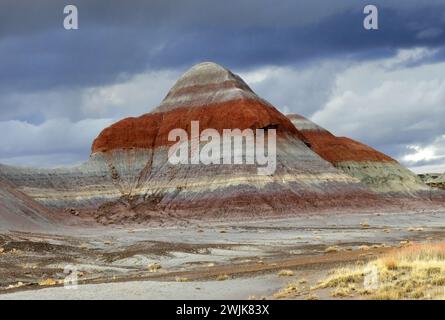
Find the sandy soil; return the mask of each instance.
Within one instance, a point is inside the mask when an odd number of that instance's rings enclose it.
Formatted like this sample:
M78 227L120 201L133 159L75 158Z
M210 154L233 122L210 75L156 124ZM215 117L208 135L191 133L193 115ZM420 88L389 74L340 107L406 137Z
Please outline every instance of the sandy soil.
M445 211L418 214L350 214L330 216L311 216L243 222L224 223L212 222L207 223L190 221L181 226L147 227L101 227L86 229L76 227L50 230L41 234L21 232L3 232L0 237L0 299L52 298L63 299L120 299L124 298L143 299L187 298L198 299L246 299L250 296L269 297L288 281L306 279L308 288L335 266L369 260L406 240L418 242L440 241L445 238ZM79 273L79 286L77 290L63 289L64 271L67 265L74 266ZM294 271L294 277L278 277L278 271L289 268ZM338 246L340 251L328 253L324 251L331 246ZM162 267L156 270L149 270L148 266L156 263ZM215 281L222 275L228 275L227 281ZM370 246L369 250L363 250L362 245ZM320 292L321 298L329 298Z

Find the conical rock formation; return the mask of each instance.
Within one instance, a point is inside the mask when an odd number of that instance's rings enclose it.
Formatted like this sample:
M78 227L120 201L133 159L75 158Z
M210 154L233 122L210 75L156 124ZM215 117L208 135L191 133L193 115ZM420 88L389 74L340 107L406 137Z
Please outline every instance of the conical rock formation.
M392 159L362 144L346 138L338 138L304 118L284 116L271 104L257 96L242 79L219 65L207 62L192 67L175 84L158 107L151 112L138 117L124 119L103 130L93 142L90 159L80 166L53 170L0 166L0 178L40 203L55 208L74 207L92 214L101 222L112 223L125 221L138 222L169 218L238 216L287 215L302 213L315 213L324 210L331 212L348 209L386 208L389 202L380 193L416 192L428 188L411 173ZM194 121L199 122L199 130L212 129L220 135L226 129L240 129L236 136L241 136L243 130L250 130L258 136L257 130L264 130L267 137L276 131L276 157L275 170L266 174L259 174L259 164L216 164L193 163L173 164L169 159L169 150L177 141L169 139L169 133L176 129L182 129L187 136L190 149L204 150L206 143L192 138ZM242 160L250 159L252 155L241 146ZM223 139L217 144L223 151L226 144ZM222 163L222 152L217 160Z
M288 119L267 102L259 97L236 75L214 63L203 63L193 67L178 80L159 107L152 112L137 118L124 119L104 130L93 143L92 157L104 159L114 171L115 180L124 194L146 209L174 212L181 212L186 215L207 214L232 214L239 213L256 214L284 212L288 213L332 206L364 205L375 196L354 179L337 170L307 147L301 134ZM200 130L211 128L221 133L226 129L248 129L275 128L277 133L277 169L272 175L264 176L258 175L256 165L202 165L172 165L167 161L168 149L174 142L168 141L168 134L172 129L183 128L191 136L191 121L199 121ZM135 168L135 163L140 163L138 175L127 175L128 171Z
M99 208L97 215L99 219L116 220L143 220L144 215L167 217L173 215L181 217L188 216L257 215L288 214L346 207L365 207L376 204L376 195L371 192L356 179L341 172L309 148L304 137L287 118L268 102L258 97L243 80L226 69L213 63L202 63L193 67L181 77L154 111L136 118L127 118L103 130L93 143L90 160L81 166L68 169L49 170L0 166L0 176L9 181L41 203L61 208L70 207ZM169 132L174 129L182 129L191 137L191 121L199 121L200 131L211 128L221 133L226 129L276 130L276 170L268 175L259 175L257 164L171 164L168 160L168 150L175 142L168 139ZM242 159L247 159L247 151L243 149ZM225 148L221 140L221 149Z

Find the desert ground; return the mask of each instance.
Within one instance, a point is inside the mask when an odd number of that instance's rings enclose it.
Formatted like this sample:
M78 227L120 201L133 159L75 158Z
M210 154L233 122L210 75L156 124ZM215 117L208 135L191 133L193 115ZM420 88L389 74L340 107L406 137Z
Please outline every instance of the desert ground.
M339 294L337 288L318 285L332 274L333 269L362 265L397 248L422 243L439 243L445 238L445 211L436 210L429 212L406 213L330 214L284 218L226 222L210 221L183 221L170 225L104 226L86 227L80 226L56 227L36 233L3 230L0 234L0 299L339 299L364 298L353 293ZM78 287L64 287L64 281L71 270L75 270L78 277ZM298 291L292 287L293 282L298 285Z

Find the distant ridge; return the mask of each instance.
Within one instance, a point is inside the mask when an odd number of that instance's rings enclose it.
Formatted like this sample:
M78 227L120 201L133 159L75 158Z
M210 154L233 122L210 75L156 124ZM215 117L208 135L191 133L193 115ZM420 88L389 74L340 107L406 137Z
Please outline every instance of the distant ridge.
M337 168L343 171L349 175L358 179L372 190L376 192L383 193L396 194L400 193L416 196L428 191L429 189L420 178L390 157L366 145L346 137L337 137L325 129L306 118L300 115L292 114L287 116L308 141L312 150L331 163Z

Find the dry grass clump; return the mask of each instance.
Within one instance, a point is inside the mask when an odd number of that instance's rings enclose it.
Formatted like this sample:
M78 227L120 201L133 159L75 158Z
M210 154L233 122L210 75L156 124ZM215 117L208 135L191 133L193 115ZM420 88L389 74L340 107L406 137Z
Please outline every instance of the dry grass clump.
M298 286L295 284L288 284L285 288L278 292L274 294L274 298L277 299L290 299L293 297L299 296L301 293Z
M410 261L428 260L443 261L445 260L445 243L440 243L438 244L415 244L401 250L396 251L394 255L403 260Z
M342 298L351 297L353 296L352 292L355 291L356 291L355 286L354 284L350 284L346 287L339 287L334 289L331 293L332 297L338 297Z
M419 232L424 231L424 228L420 227L414 228L416 227L410 227L409 226L408 231L413 232Z
M56 280L50 278L39 282L39 286L53 286L57 284Z
M307 295L303 298L306 300L318 300L319 298L316 294L312 293Z
M223 275L218 275L216 279L218 281L224 281L229 279L229 276L225 274Z
M368 265L337 269L332 272L328 278L318 283L316 289L325 288L333 288L332 296L343 298L351 295L353 290L361 295L366 296L372 299L389 299L393 300L402 299L445 299L443 286L445 286L445 244L425 244L421 245L417 244L395 250L380 258L369 263ZM375 272L374 278L375 283L371 287L364 285L366 278L369 274L370 270ZM362 287L357 288L358 284Z
M413 245L413 243L408 240L403 240L398 243L400 243L400 247L408 247Z
M367 222L361 222L360 224L363 230L364 229L369 229L370 227L369 223Z
M87 243L83 243L81 244L80 244L79 248L85 250L89 249L89 245Z
M278 276L283 277L289 276L293 276L294 274L295 273L291 270L281 270L280 272L279 270Z
M247 300L254 300L258 301L261 300L265 300L268 298L264 296L259 296L259 297L254 295L250 295L252 296L249 296Z
M162 268L161 264L157 263L151 263L153 264L149 264L148 267L149 272L156 272L160 269Z
M325 253L332 253L340 251L340 248L337 246L329 246L331 247L327 247L325 250Z
M385 267L389 270L396 270L397 268L397 264L398 264L397 260L393 257L386 257L383 261L385 265Z
M188 282L189 280L188 278L184 277L176 277L175 280L177 282Z
M324 280L319 282L315 289L326 288L336 288L334 287L340 288L349 287L349 285L358 283L362 281L364 276L364 272L362 267L357 267L353 268L341 268L334 270L328 278Z

